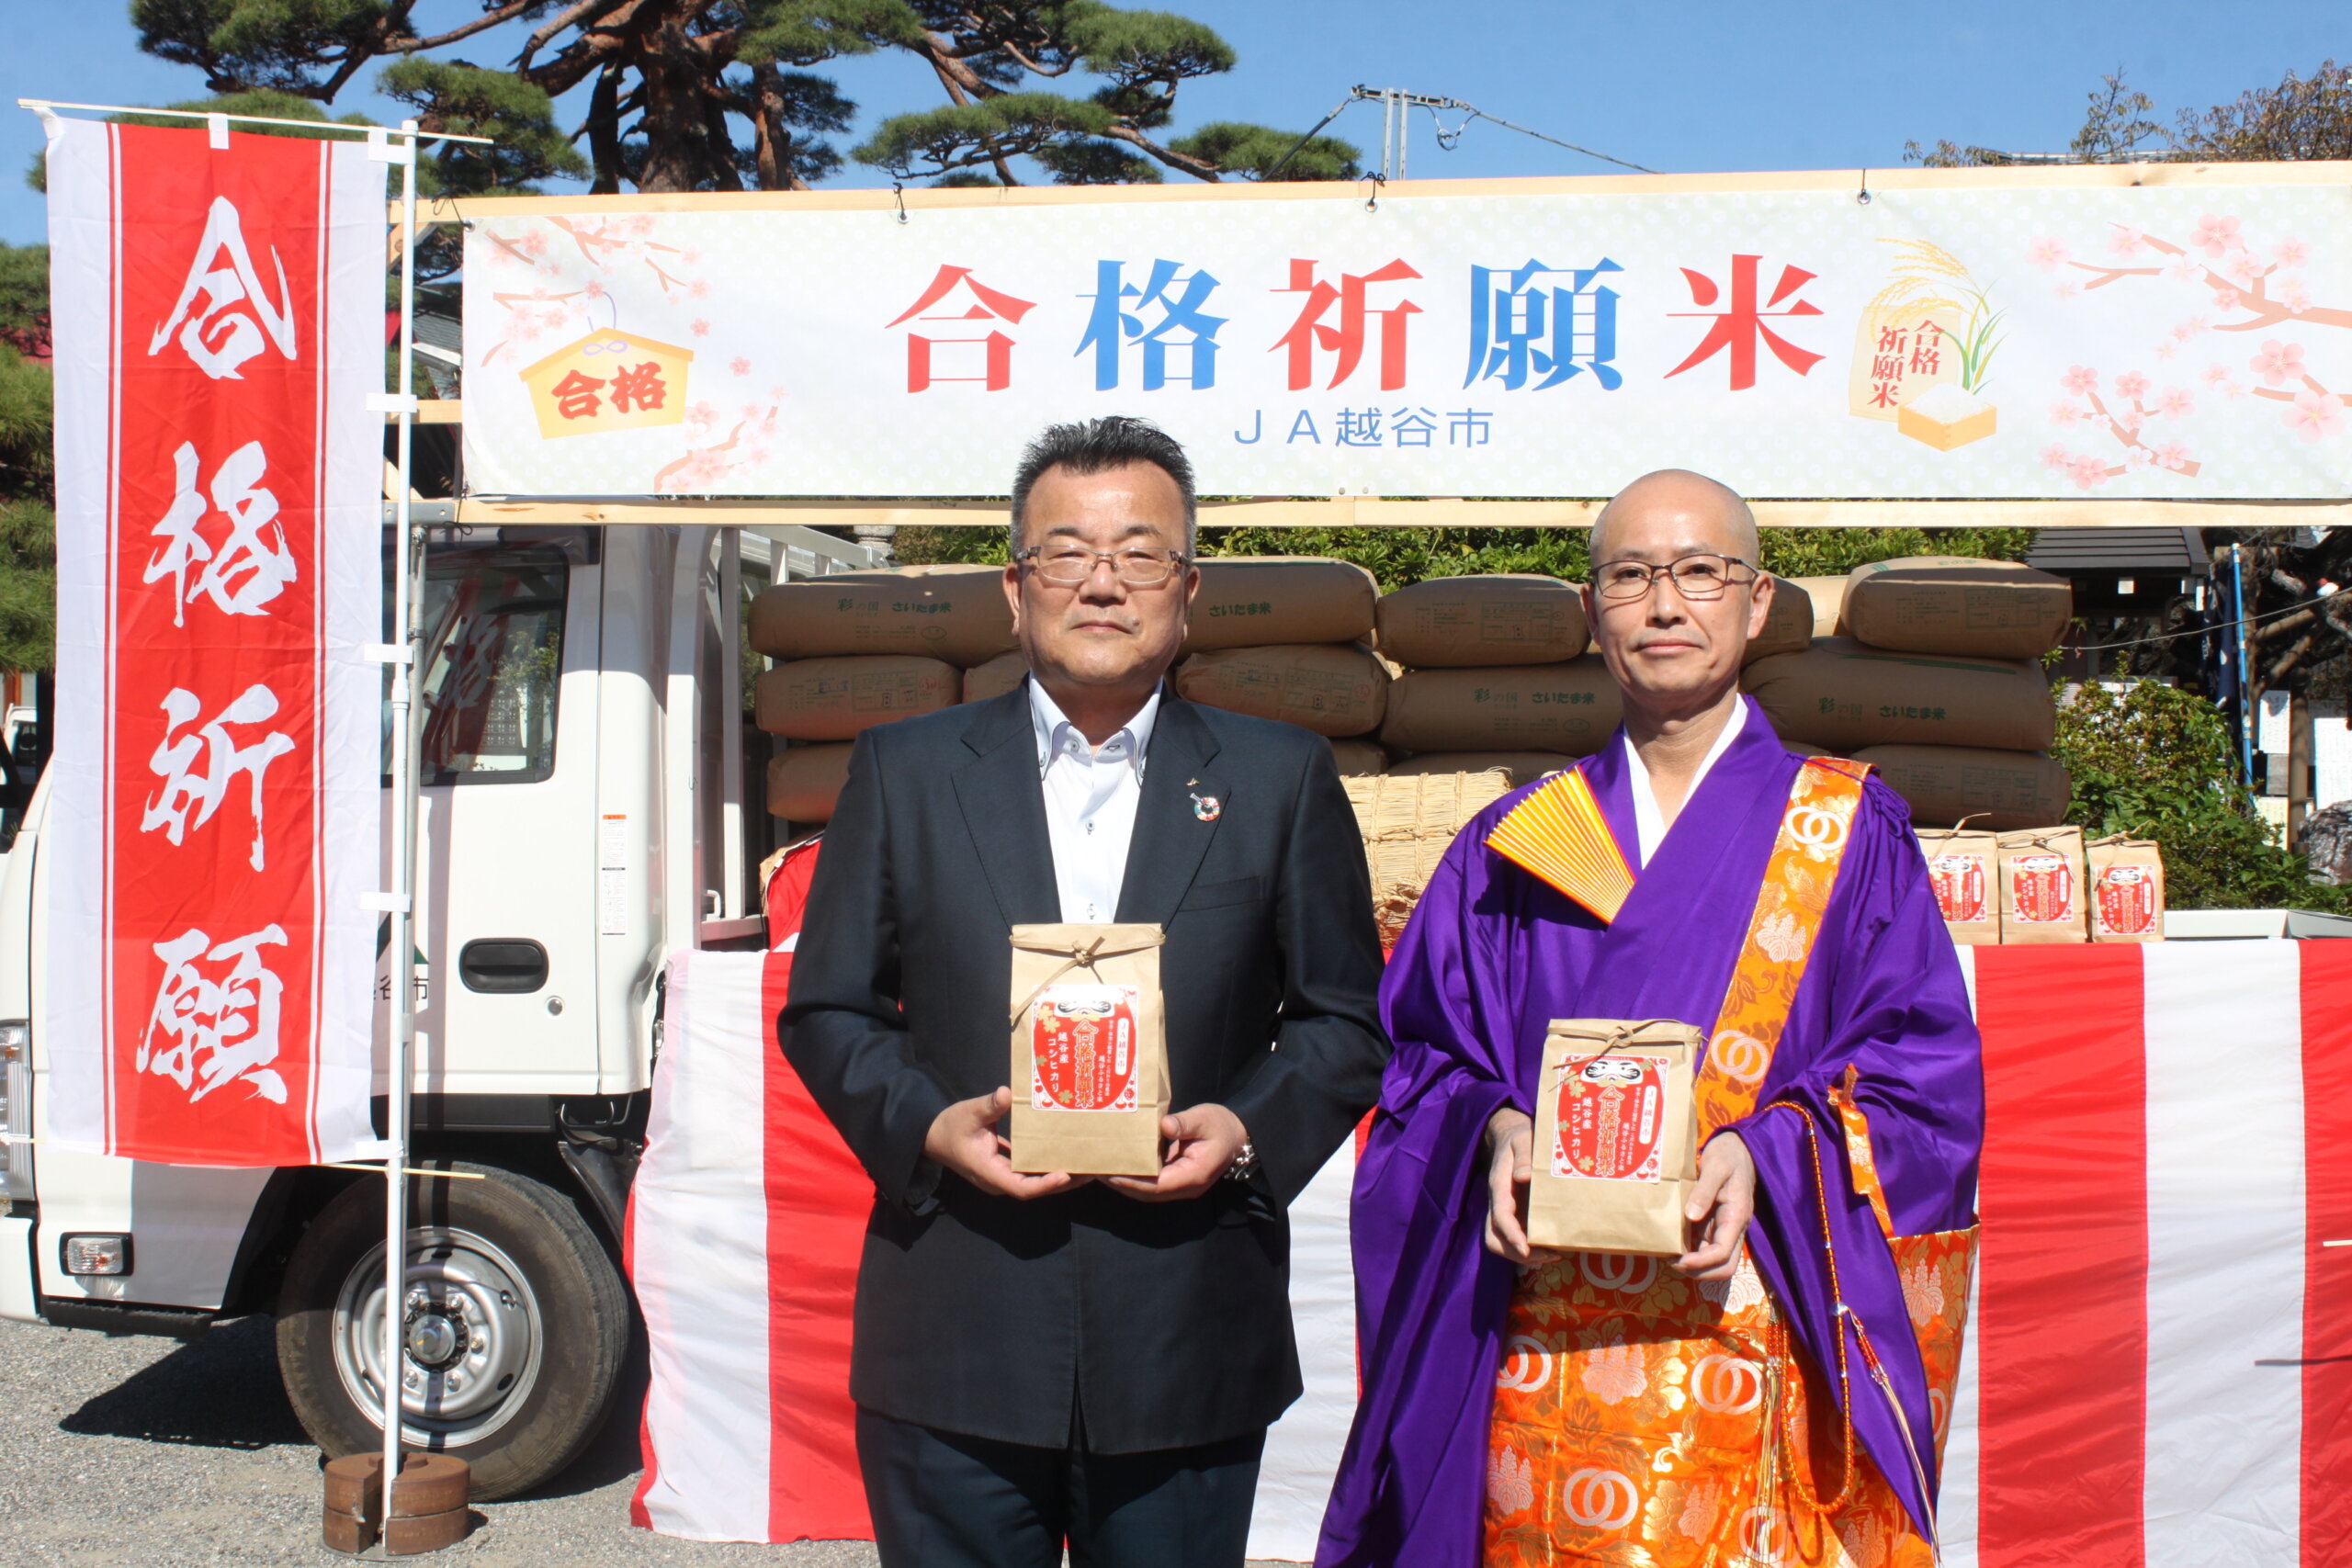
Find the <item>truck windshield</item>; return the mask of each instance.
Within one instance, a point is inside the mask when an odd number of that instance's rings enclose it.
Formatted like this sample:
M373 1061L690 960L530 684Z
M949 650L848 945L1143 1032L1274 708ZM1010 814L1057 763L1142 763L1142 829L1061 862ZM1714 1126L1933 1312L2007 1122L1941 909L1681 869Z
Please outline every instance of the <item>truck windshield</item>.
M424 784L536 782L549 777L554 767L558 694L568 566L563 551L556 546L438 546L428 554L423 605L421 773Z

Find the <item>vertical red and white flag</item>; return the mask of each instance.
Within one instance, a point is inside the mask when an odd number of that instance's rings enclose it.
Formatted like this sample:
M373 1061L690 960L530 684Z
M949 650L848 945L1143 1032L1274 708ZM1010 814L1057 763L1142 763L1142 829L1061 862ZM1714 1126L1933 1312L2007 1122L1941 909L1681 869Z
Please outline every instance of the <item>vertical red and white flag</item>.
M375 914L366 905L379 878L380 668L365 658L381 634L380 416L368 401L381 388L386 164L363 144L51 118L48 154L58 464L58 715L47 874L50 920L43 1022L51 1068L51 1137L71 1146L144 1159L203 1165L288 1165L351 1157L369 1137Z

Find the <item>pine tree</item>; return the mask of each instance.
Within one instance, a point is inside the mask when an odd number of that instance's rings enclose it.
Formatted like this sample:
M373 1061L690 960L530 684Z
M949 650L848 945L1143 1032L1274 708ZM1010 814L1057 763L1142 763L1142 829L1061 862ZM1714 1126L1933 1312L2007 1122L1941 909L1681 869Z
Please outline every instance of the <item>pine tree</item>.
M48 345L47 248L0 245L0 667L28 671L47 670L53 664L55 596L51 377L46 365L29 355L46 355Z
M1207 27L1168 13L1121 10L1094 0L493 0L431 32L417 16L425 0L132 0L143 50L200 70L216 95L267 91L329 105L373 63L382 90L416 107L426 128L497 135L494 155L454 147L438 154L439 175L453 191L514 190L519 181L585 170L597 192L801 189L839 169L843 156L825 137L847 129L856 107L811 67L837 58L896 50L922 62L948 101L938 108L891 117L854 156L900 176L961 184L1014 182L1028 169L1062 183L1138 183L1173 172L1202 180L1261 176L1297 139L1264 127L1222 123L1164 140L1182 82L1232 70L1235 52ZM1283 171L1291 178L1346 178L1356 173L1354 148L1325 136L1301 146ZM510 62L494 68L447 54L503 23L537 23ZM582 123L567 133L553 124L551 99L585 85L590 97ZM1077 74L1103 84L1082 97L1046 87Z

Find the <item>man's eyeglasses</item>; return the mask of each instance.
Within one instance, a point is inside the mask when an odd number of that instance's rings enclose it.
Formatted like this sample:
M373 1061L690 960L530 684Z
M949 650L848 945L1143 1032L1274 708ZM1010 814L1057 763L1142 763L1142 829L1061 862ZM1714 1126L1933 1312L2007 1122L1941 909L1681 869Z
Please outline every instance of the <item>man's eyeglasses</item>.
M1729 587L1751 585L1761 575L1758 569L1739 558L1713 554L1694 554L1660 566L1625 558L1596 567L1591 579L1600 596L1605 600L1626 601L1646 596L1658 577L1668 577L1685 600L1698 602L1719 600Z
M1173 550L1134 547L1112 551L1098 551L1075 546L1057 545L1049 547L1032 547L1016 553L1014 560L1032 565L1044 581L1070 586L1089 581L1101 562L1109 562L1120 582L1136 588L1161 585L1188 564L1188 557Z

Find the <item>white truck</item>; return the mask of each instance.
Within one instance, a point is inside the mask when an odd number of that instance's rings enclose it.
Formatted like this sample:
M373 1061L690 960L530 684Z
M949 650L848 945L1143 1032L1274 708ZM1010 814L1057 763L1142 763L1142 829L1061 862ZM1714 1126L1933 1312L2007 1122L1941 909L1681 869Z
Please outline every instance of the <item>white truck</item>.
M782 827L765 814L762 774L771 745L749 722L741 608L765 581L877 565L879 551L798 527L616 526L471 528L428 529L422 826L417 871L420 967L413 1165L452 1174L413 1179L401 1380L410 1440L469 1459L478 1499L514 1495L561 1471L603 1423L636 1329L619 1264L625 1201L645 1127L668 954L680 948L763 945L756 870ZM332 1455L380 1445L383 1178L356 1168L184 1168L95 1156L46 1143L49 1043L44 1035L51 790L32 785L0 873L0 1317L74 1328L194 1337L220 1319L272 1311L284 1384L306 1431ZM15 754L21 778L40 740L37 726Z

